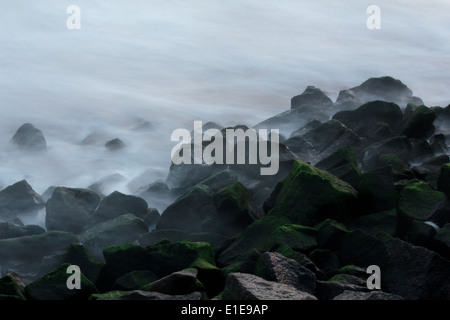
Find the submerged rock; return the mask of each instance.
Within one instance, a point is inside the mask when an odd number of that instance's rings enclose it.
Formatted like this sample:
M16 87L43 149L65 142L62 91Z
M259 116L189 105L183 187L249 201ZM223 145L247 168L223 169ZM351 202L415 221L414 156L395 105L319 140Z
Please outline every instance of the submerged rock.
M10 141L19 147L19 148L30 151L43 151L47 149L47 144L46 140L42 131L30 123L25 123L18 129Z

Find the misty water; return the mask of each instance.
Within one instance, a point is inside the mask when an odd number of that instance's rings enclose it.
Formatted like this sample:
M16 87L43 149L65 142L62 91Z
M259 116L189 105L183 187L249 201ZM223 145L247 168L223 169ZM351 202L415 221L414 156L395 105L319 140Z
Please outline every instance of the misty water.
M137 187L166 178L170 165L170 153L176 142L170 141L171 133L176 128L192 129L194 120L213 121L223 126L242 124L252 126L265 119L289 109L291 97L301 93L309 84L321 88L334 102L340 90L357 86L369 78L389 75L402 81L429 106L446 106L450 101L449 87L450 83L450 23L447 16L450 6L447 1L376 1L381 9L381 30L369 30L366 26L368 3L354 0L349 1L253 0L226 1L212 0L150 0L117 1L81 0L65 2L55 0L33 1L20 0L12 2L2 1L0 13L0 187L5 187L25 178L39 194L51 186L86 187L113 174L123 176L104 190L105 194L116 190L126 193L133 192ZM30 122L43 131L48 145L47 153L27 153L10 147L10 140L17 129L25 122ZM77 4L81 10L81 30L68 30L66 7L71 4ZM123 140L128 147L117 152L108 151L103 145L114 137Z

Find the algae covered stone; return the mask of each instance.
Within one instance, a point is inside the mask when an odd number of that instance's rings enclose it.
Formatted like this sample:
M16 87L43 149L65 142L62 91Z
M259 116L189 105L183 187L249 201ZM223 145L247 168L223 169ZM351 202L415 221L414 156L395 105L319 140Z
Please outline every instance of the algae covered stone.
M269 215L280 216L289 218L292 223L308 226L312 226L322 221L327 218L331 218L340 221L345 221L352 217L357 197L357 191L350 185L327 172L323 171L303 162L296 161L284 182L275 202L274 207L270 210Z

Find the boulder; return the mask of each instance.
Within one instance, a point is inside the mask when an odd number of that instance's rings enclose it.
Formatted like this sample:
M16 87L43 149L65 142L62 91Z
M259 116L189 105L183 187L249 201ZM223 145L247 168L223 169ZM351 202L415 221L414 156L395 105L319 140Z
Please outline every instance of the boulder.
M124 290L128 291L135 290L145 290L149 283L151 283L159 279L152 272L145 270L137 270L128 273L119 278L114 282L112 286L112 290Z
M159 229L157 230L155 229L150 232L140 235L138 241L140 245L145 246L152 245L164 239L166 239L172 242L182 241L187 239L189 235L189 232L181 230L171 229Z
M410 225L407 234L407 238L406 236L407 241L414 245L418 246L422 246L428 248L433 248L434 242L434 237L437 233L436 226L427 222L420 221L416 220L413 220Z
M25 123L18 129L10 141L23 150L34 151L45 151L47 148L47 144L46 140L42 131L30 123Z
M293 166L290 173L284 181L273 207L268 214L271 215L287 217L294 223L309 226L313 226L327 218L331 218L340 221L346 221L352 216L352 212L357 195L357 191L347 183L324 171L320 170L300 161L296 161Z
M108 194L113 191L115 187L116 188L118 184L126 182L126 178L122 175L118 173L114 173L114 174L109 175L92 184L87 187L87 189L91 190L99 194Z
M133 214L139 217L143 217L147 212L148 205L146 201L142 198L130 195L126 195L117 191L115 191L109 195L102 200L92 216L95 222L103 221L114 218L127 213Z
M397 104L378 100L376 101L372 101L365 104L355 110L349 111L340 111L333 116L333 119L338 120L361 137L378 141L380 137L384 137L386 136L380 133L380 129L387 130L388 134L392 134L395 127L399 124L403 117L403 114L400 108Z
M91 294L96 294L98 291L94 284L86 278L82 272L80 275L80 289L69 289L66 284L70 274L66 273L70 264L62 264L59 268L47 274L38 280L26 286L25 290L27 297L33 300L87 300Z
M447 197L450 198L450 164L445 164L443 165L442 165L438 179L438 190L439 190L446 194Z
M105 148L110 151L115 151L120 150L126 147L126 145L121 139L117 138L115 138L105 143Z
M319 300L332 300L341 294L346 291L357 292L361 292L367 291L367 288L362 287L358 285L351 284L334 281L327 281L317 280L317 287L315 294Z
M329 156L343 147L350 146L354 148L358 148L360 144L360 139L358 135L339 121L337 120L330 120L299 136L295 136L288 139L283 143L301 160L307 162L315 163Z
M434 132L435 128L433 123L436 117L436 116L433 110L423 105L414 110L414 111L411 115L406 118L402 127L401 131L401 135L404 135L410 138L425 139L431 136Z
M0 220L0 240L3 239L16 238L26 236L36 235L44 233L45 231L43 228L37 225L29 225L25 226L16 224L11 222L8 222Z
M44 202L39 194L37 194L27 182L26 180L23 180L11 185L0 191L0 219L4 219L11 220L18 214L25 213L34 213L38 210L44 207Z
M162 278L152 282L146 286L146 291L152 291L170 295L181 295L188 294L194 292L199 291L197 279L198 271L193 268L175 272Z
M329 171L340 167L347 164L352 164L357 166L357 158L355 153L353 149L349 146L344 147L339 149L335 152L315 164L315 167L322 170Z
M317 300L317 298L310 294L299 290L289 285L265 280L255 275L242 273L232 273L228 275L222 297L223 300Z
M4 276L0 280L0 296L14 297L19 300L25 300L25 285L20 277L16 272L10 271Z
M348 231L346 226L331 219L326 219L315 227L318 230L317 235L317 240L319 248L324 248L334 250L338 249L340 245L342 239Z
M60 230L75 233L79 233L91 223L92 216L100 201L100 196L95 192L85 189L76 189L60 187L57 187L54 191L51 198L46 202L46 217L45 219L47 230Z
M447 223L440 229L434 237L435 243L435 250L448 260L450 260L450 223Z
M62 263L67 263L79 266L84 275L89 279L92 283L97 284L104 264L95 258L89 250L84 246L76 243L70 245L68 249L65 253L62 259Z
M400 296L387 293L382 291L377 291L379 290L369 292L353 291L347 291L347 290L333 298L333 300L404 300L404 298L400 297Z
M314 273L300 264L296 261L285 257L279 253L273 252L265 252L260 258L255 268L255 274L267 280L289 285L299 290L310 294L314 294L316 286L316 277Z
M370 235L375 236L378 232L383 232L392 236L394 236L397 234L398 224L398 215L396 209L391 209L391 210L370 214L362 216L354 220L346 226L351 230L357 229L361 230Z
M327 278L330 275L335 273L337 269L339 269L342 265L336 253L330 250L326 249L317 249L312 251L309 255L309 257L313 262L321 271Z
M156 292L148 292L140 290L134 290L132 291L113 291L100 294L92 294L89 299L92 300L162 300L166 301L173 300L180 300L193 301L202 299L202 293L198 292L191 293L186 295L176 295L172 296Z
M331 99L323 93L320 89L313 86L308 86L302 94L296 96L291 99L291 109L295 109L304 105L308 105L319 109L324 110L333 106L333 103Z
M207 186L199 184L192 188L186 193L166 208L159 219L156 225L156 230L165 229L175 229L190 232L197 232L201 231L202 224L206 219L214 216L216 212L212 191Z
M149 231L146 222L132 214L125 214L115 218L93 225L79 235L81 241L92 254L98 259L102 260L103 256L102 255L103 249L110 246L126 243L132 243L138 239L140 235Z

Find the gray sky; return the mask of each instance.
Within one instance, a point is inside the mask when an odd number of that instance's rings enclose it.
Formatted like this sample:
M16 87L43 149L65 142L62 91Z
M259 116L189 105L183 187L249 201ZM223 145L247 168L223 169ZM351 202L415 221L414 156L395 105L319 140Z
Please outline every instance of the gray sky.
M316 1L290 0L73 0L10 1L0 0L0 72L0 148L4 147L16 129L24 122L31 122L44 131L51 151L45 159L17 159L4 154L0 155L4 165L0 170L0 186L27 177L43 189L46 185L65 182L81 185L113 170L133 176L151 166L168 169L170 162L170 132L181 125L192 126L193 120L213 120L224 125L242 123L251 125L289 108L290 98L302 92L308 84L320 87L334 100L340 90L358 85L370 77L390 75L401 80L429 105L450 103L450 26L448 1L381 0L374 2L350 0L326 0ZM80 150L76 144L91 132L99 130L112 137L118 136L132 141L129 155L112 161L100 152ZM74 4L81 8L81 30L68 30L66 26L66 7ZM381 30L368 30L366 26L367 8L371 3L381 7ZM147 136L128 130L141 120L147 120L154 124L154 131ZM133 172L121 169L124 164L133 168ZM38 162L40 169L33 168Z

